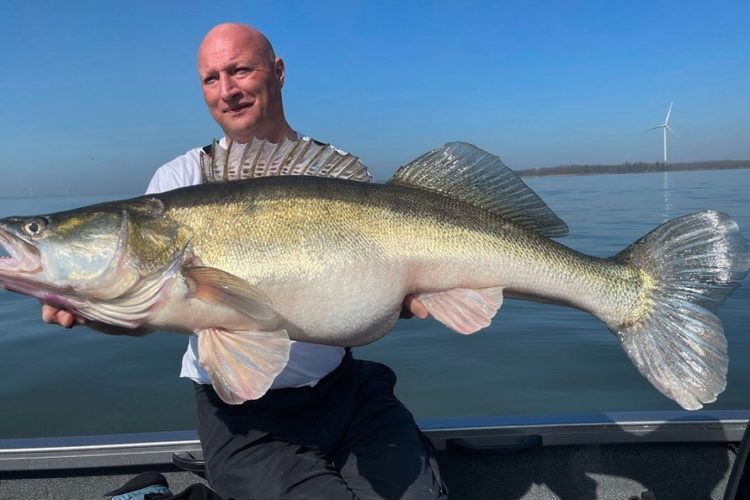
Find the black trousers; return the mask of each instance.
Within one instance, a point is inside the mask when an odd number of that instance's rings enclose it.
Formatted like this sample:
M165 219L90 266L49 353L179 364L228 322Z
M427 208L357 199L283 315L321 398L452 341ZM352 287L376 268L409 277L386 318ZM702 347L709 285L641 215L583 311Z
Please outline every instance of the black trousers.
M354 359L348 352L341 365L312 388L271 390L260 399L239 405L226 405L209 385L195 385L199 430L210 486L226 500L293 498L346 499L420 499L447 498L447 491L440 477L433 447L417 426L411 414L393 393L397 376L383 364Z

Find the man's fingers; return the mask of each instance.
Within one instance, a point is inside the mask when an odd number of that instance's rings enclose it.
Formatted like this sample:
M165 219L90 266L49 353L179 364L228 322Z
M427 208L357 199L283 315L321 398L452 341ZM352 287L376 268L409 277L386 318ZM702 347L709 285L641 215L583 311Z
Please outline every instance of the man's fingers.
M44 303L42 305L42 318L45 323L54 324L58 324L66 328L71 328L76 325L81 325L86 323L85 319L76 316L69 311Z
M42 303L42 318L45 323L53 323L57 322L57 317L56 319L57 313L61 310L48 304Z
M64 310L60 310L56 315L57 323L66 328L72 328L76 323L76 318L73 314L69 312Z
M415 298L410 305L410 308L413 314L420 319L424 320L429 316L429 312L422 302Z
M425 319L429 316L429 312L422 302L412 295L408 295L404 301L404 305L412 314L420 319Z

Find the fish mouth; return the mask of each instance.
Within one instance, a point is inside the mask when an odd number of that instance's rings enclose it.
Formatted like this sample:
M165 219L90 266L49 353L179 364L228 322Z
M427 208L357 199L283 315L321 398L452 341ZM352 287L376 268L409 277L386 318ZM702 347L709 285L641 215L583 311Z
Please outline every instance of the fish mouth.
M14 236L0 226L0 278L12 278L21 274L36 274L42 270L41 259L36 248Z

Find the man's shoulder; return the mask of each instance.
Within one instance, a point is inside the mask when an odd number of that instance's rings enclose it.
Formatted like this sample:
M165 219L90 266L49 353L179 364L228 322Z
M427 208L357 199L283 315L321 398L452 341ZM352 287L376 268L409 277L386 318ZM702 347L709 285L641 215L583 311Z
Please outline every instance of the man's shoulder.
M192 149L168 162L157 169L150 182L147 191L148 194L162 192L191 185L199 184L201 179L200 170L200 156L204 147L198 147Z
M185 153L164 164L160 169L165 168L175 170L183 168L189 168L195 165L199 167L201 153L207 149L210 151L211 145L209 144L208 146L192 148Z

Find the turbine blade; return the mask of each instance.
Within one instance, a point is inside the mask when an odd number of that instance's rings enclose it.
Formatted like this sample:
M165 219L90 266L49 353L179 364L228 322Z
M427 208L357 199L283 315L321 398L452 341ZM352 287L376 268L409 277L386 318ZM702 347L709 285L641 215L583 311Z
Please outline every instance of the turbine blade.
M655 126L647 129L643 132L651 131L649 130L661 129L665 127L665 125L658 125L660 126Z
M670 102L670 104L666 118L664 123L665 127L668 123L671 113L673 102Z
M677 133L670 127L667 124L666 129L668 130L673 134L682 140L685 141L685 139Z

